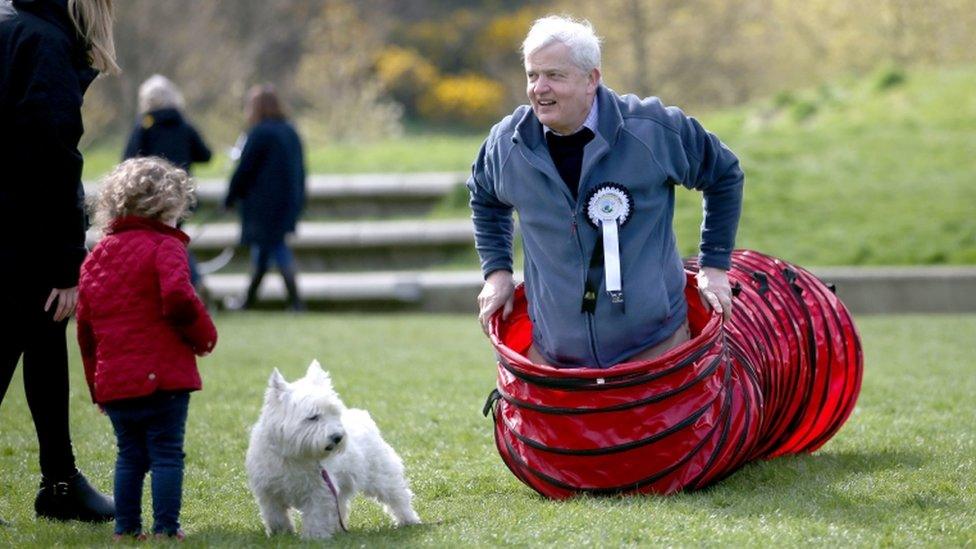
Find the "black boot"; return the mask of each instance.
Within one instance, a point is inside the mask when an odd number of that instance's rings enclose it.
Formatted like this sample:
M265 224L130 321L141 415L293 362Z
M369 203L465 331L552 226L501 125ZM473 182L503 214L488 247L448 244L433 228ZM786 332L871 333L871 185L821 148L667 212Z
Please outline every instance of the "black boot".
M296 271L292 268L284 268L280 270L286 289L288 297L288 310L294 312L301 312L305 310L305 306L300 297L297 282Z
M257 301L257 297L259 288L266 272L266 268L257 268L252 274L243 304L241 308L244 309L253 309Z
M114 519L115 510L114 499L99 492L89 484L87 479L77 470L73 475L64 480L58 481L42 479L35 503L35 511L38 517L59 520L77 520L87 522L107 522Z

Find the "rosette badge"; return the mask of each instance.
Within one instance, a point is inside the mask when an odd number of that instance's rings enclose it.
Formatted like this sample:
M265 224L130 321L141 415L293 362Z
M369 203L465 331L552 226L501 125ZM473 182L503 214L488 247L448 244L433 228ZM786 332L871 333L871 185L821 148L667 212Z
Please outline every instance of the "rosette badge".
M596 228L601 230L602 235L605 281L606 290L612 303L623 303L624 299L622 289L619 238L619 229L629 220L633 202L632 197L627 188L617 183L608 182L600 185L591 192L587 200L587 216L590 223Z

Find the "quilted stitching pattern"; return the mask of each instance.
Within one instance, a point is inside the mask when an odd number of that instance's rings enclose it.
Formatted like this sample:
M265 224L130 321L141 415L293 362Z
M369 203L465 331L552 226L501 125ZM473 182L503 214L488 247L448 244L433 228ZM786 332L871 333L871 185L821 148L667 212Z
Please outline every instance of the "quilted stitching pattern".
M79 283L78 333L87 379L93 400L99 403L148 395L160 390L198 390L202 386L194 355L210 352L216 344L217 334L213 323L191 284L185 247L188 237L180 231L149 219L129 217L118 220L84 262Z

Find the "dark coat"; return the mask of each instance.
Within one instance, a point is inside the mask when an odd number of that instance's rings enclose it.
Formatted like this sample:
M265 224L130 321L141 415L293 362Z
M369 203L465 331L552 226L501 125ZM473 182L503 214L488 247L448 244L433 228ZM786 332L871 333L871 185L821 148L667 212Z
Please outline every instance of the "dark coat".
M152 111L141 116L131 133L122 160L136 157L151 156L159 156L190 173L191 164L209 162L213 155L195 128L185 120L179 111L173 108L168 108Z
M210 353L218 340L215 326L191 285L186 250L189 237L181 231L151 219L132 216L116 219L82 266L77 310L78 336L87 381L94 401L100 403L149 395L158 391L192 391L202 388L194 354Z
M225 205L232 208L239 200L242 225L242 244L249 245L271 246L280 243L288 233L294 232L305 203L305 171L301 140L288 121L275 119L262 122L253 127L248 134L239 163L231 179Z
M80 264L85 256L85 230L84 191L81 183L82 157L77 147L83 131L81 108L84 93L98 72L89 66L87 48L78 37L68 16L66 0L0 0L0 171L0 282L11 282L36 288L67 288L77 285Z

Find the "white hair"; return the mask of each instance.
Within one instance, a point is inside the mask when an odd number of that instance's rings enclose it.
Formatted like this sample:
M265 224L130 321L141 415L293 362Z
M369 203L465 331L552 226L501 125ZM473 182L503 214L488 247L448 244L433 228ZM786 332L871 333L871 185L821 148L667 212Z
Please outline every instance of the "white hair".
M162 75L156 74L149 78L141 84L138 93L139 108L141 113L145 113L166 108L182 109L184 106L184 99L181 93L174 83Z
M551 15L539 19L534 22L522 44L522 52L523 60L537 51L557 42L562 43L569 47L573 64L585 72L600 68L601 62L600 38L596 36L593 28L588 20L577 20L567 17Z

